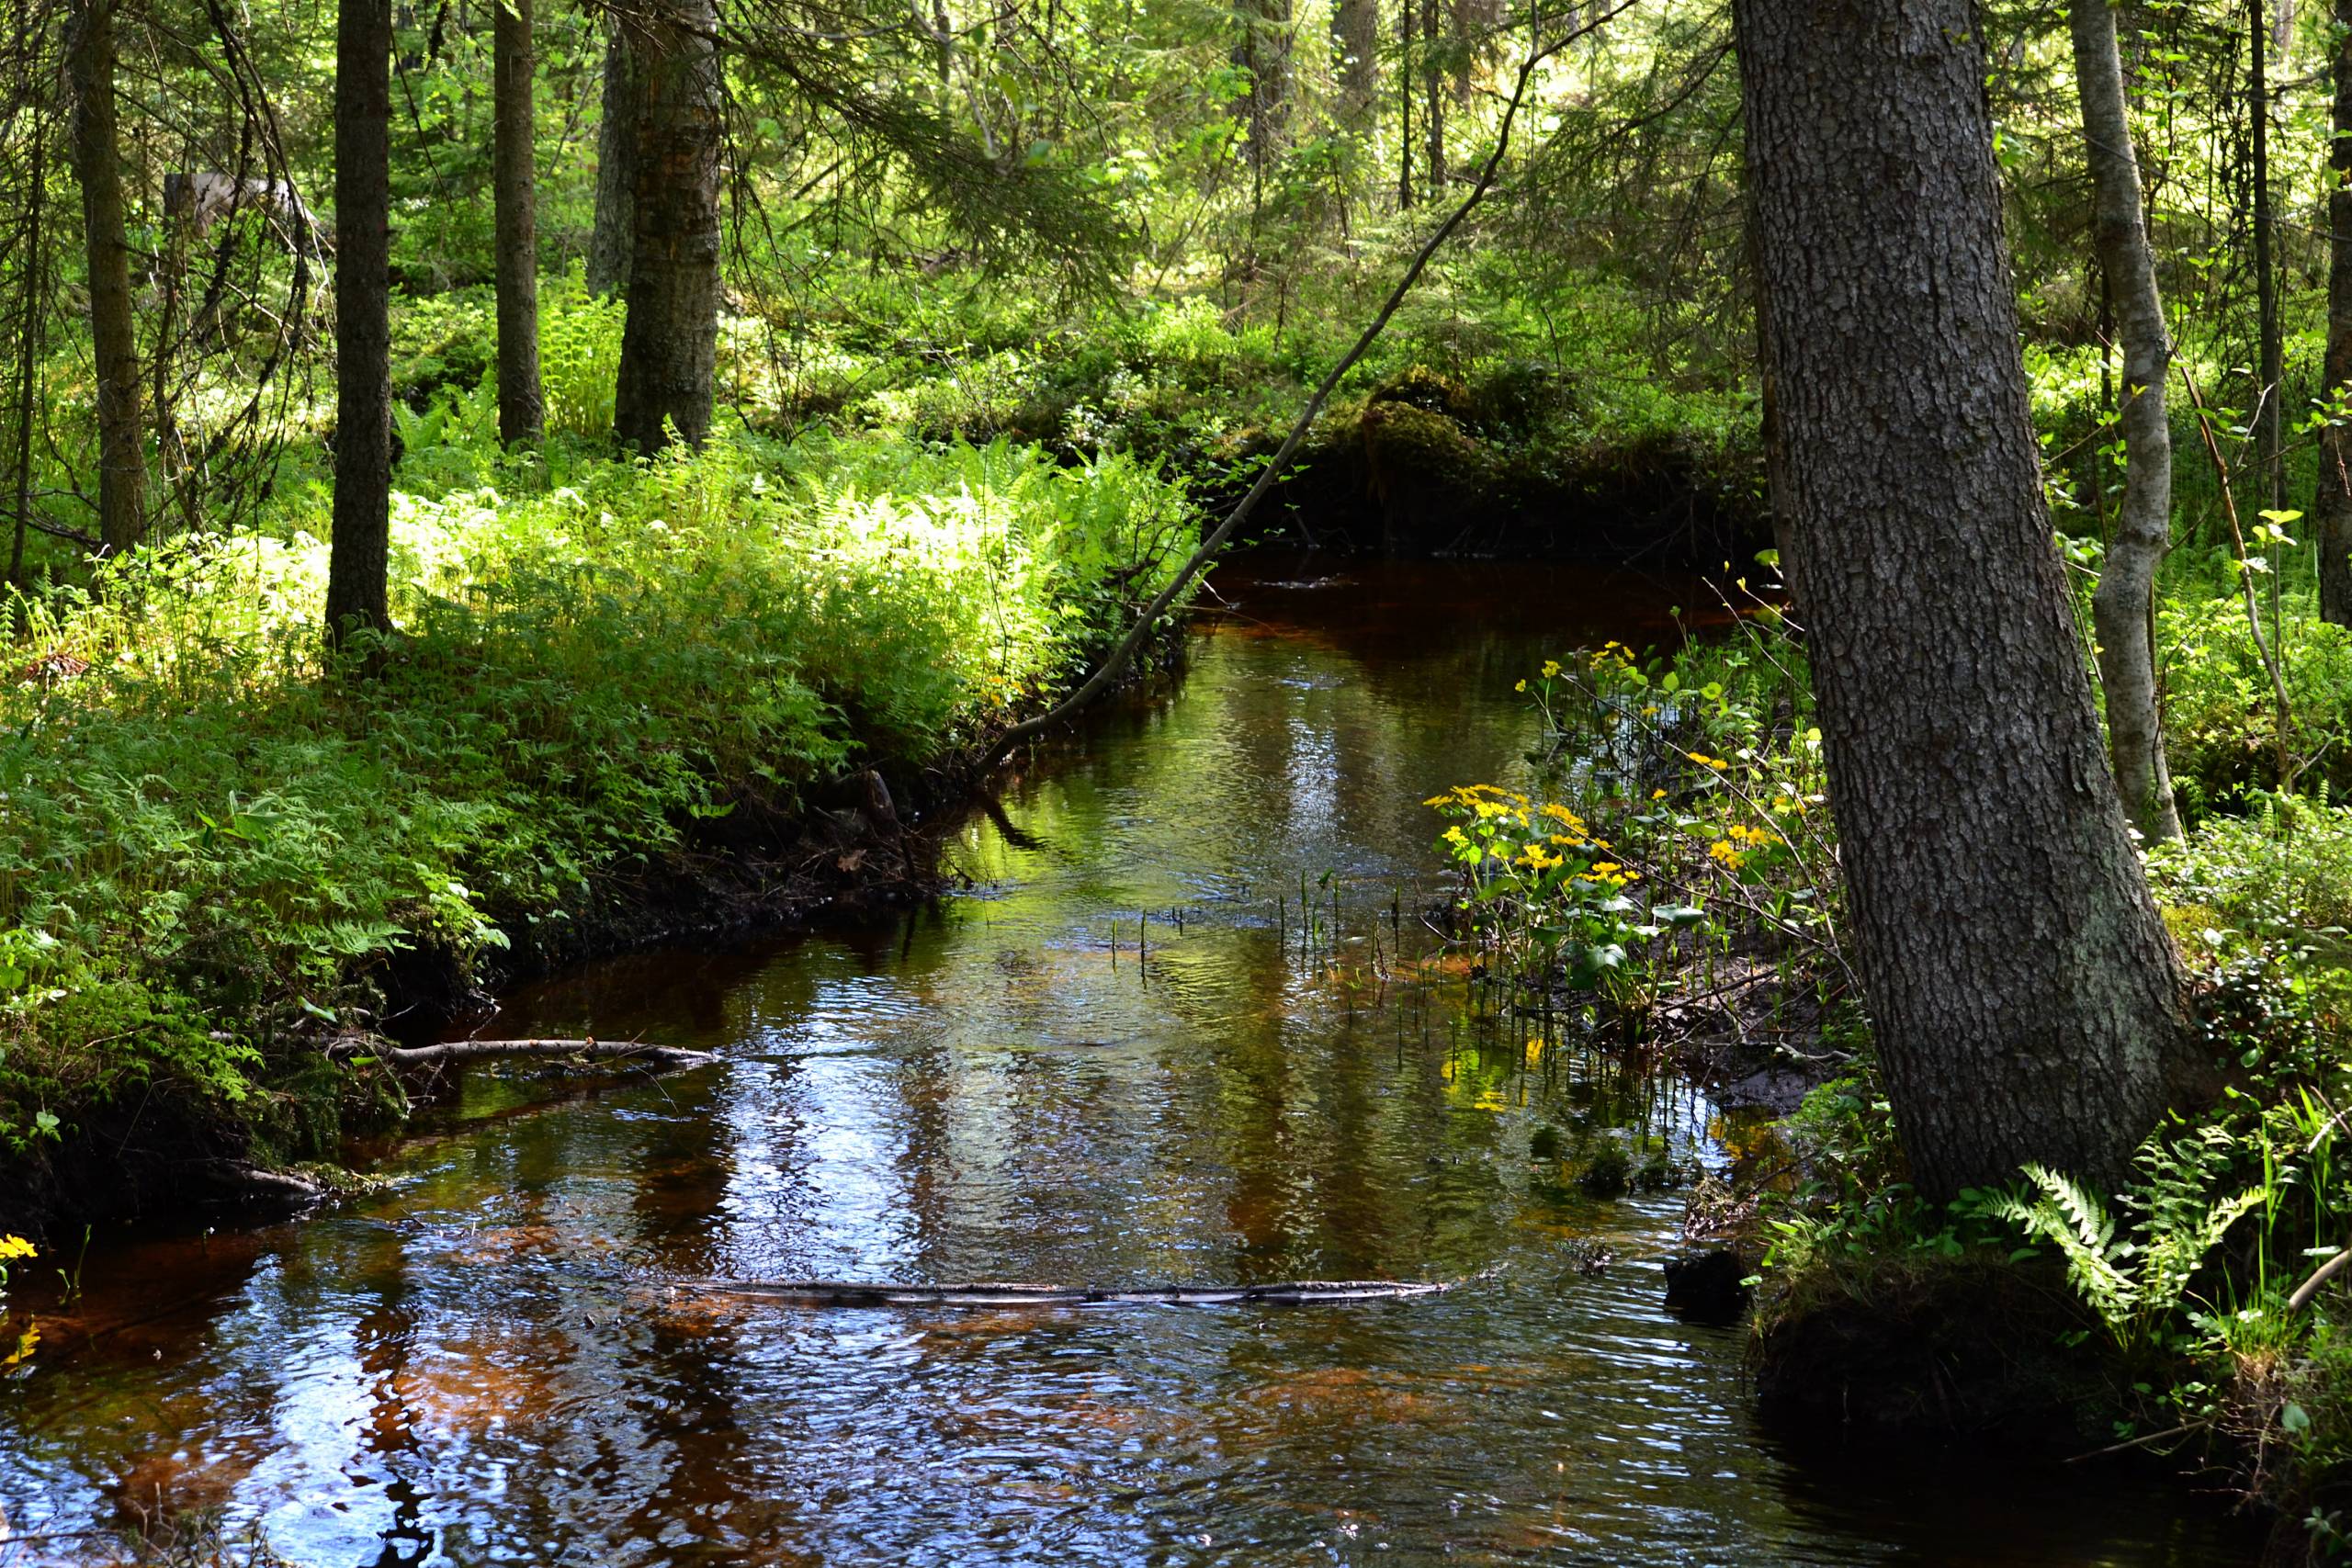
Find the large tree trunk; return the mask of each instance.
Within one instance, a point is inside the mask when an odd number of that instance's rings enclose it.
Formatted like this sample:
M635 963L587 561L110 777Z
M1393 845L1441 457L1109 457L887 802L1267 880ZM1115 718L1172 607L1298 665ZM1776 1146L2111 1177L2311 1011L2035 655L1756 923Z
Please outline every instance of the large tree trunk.
M666 420L687 444L699 446L708 433L712 412L720 260L720 106L715 0L661 0L645 32L632 39L637 81L638 164L634 197L634 234L626 323L616 390L616 432L621 442L649 455L667 446Z
M2136 156L2128 121L2114 13L2108 0L2078 0L2069 10L2074 53L2094 197L2094 239L2115 308L2123 360L2123 387L2119 420L2125 446L2125 482L2117 525L2092 604L2106 704L2111 762L2128 817L2150 840L2178 838L2180 825L2167 765L2156 687L2153 622L2155 577L2170 544L2171 451L2165 397L2171 350L2144 216Z
M1338 62L1338 121L1342 130L1359 133L1369 130L1373 109L1377 100L1379 0L1336 0L1332 13L1332 37Z
M625 27L616 20L610 23L604 73L594 222L585 265L585 283L597 296L611 296L626 292L634 238L633 204L636 175L638 123L634 53Z
M2335 179L2329 195L2330 266L2324 378L2331 403L2352 399L2352 0L2335 0L2337 40L2334 57L2333 139L2330 158ZM2323 616L2338 625L2352 626L2352 423L2335 422L2322 427L2313 512Z
M355 631L388 629L388 518L390 448L388 333L389 245L388 138L392 33L389 0L343 0L338 15L335 134L337 384L335 479L326 617L329 640L340 644Z
M90 315L94 345L99 452L100 541L109 554L134 547L144 533L146 477L138 355L134 336L115 97L116 48L115 0L85 0L73 29L68 66L74 96L73 161L84 204Z
M2178 960L2146 888L2106 761L2041 485L1984 88L1984 59L1971 0L1734 0L1776 427L1771 479L1792 525L1855 944L1889 1096L1919 1190L1941 1200L1964 1186L2005 1182L2028 1160L2112 1182L2165 1108L2202 1084Z
M494 152L499 423L502 442L537 444L543 434L544 414L539 359L537 271L533 49L531 0L493 0L494 102L496 121Z

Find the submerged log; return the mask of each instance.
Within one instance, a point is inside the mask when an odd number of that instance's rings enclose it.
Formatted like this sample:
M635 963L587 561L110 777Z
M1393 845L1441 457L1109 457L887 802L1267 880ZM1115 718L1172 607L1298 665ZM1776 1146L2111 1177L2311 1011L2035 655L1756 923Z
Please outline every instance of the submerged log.
M1252 1303L1305 1303L1428 1296L1450 1291L1453 1281L1299 1280L1238 1286L1102 1288L1012 1282L934 1284L819 1280L706 1280L680 1281L675 1288L751 1296L797 1305L839 1306L917 1305L988 1307L1015 1305L1207 1305Z
M393 1047L357 1039L339 1042L329 1053L339 1061L366 1055L406 1070L432 1069L480 1060L524 1058L569 1059L621 1062L660 1072L682 1071L717 1060L711 1054L639 1042L605 1042L590 1037L577 1040L464 1040L414 1047Z

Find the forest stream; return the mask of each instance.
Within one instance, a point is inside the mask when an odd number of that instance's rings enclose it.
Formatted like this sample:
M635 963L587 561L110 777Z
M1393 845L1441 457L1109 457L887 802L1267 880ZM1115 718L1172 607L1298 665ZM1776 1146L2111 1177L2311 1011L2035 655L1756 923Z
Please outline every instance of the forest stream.
M1724 1114L1690 1084L1638 1078L1465 1015L1463 972L1435 961L1419 914L1441 897L1432 793L1522 769L1532 722L1511 685L1546 657L1610 637L1643 646L1674 637L1674 588L1560 567L1321 565L1262 558L1219 576L1181 683L1128 700L1050 751L950 846L970 888L890 928L645 953L599 964L504 998L493 1033L651 1040L718 1053L714 1066L562 1099L532 1075L481 1069L378 1165L382 1188L287 1224L98 1237L82 1262L79 1299L28 1269L11 1304L40 1313L40 1352L0 1388L0 1567L102 1559L110 1533L199 1511L304 1564L1361 1563L1365 1562L2208 1564L2251 1561L2256 1538L2215 1504L2137 1469L2016 1477L1783 1453L1753 1427L1738 1330L1683 1324L1662 1308L1659 1261L1677 1247L1681 1190L1589 1199L1529 1145L1548 1123L1572 1153L1609 1138L1689 1168L1721 1163ZM787 1305L710 1282L777 1278L1137 1285L1363 1278L1461 1281L1442 1296L1315 1305L876 1308Z

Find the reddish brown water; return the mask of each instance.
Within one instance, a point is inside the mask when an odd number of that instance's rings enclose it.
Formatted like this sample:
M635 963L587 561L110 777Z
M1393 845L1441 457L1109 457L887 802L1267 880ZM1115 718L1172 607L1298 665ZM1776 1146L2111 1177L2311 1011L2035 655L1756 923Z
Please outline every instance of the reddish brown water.
M0 1500L17 1532L92 1531L204 1508L307 1564L2224 1563L2249 1560L2246 1534L2176 1491L2104 1472L2048 1483L1797 1466L1751 1430L1735 1332L1682 1325L1658 1305L1680 1198L1583 1199L1528 1149L1540 1123L1707 1156L1708 1106L1681 1086L1625 1084L1572 1055L1548 1064L1458 1017L1459 983L1412 979L1385 914L1436 886L1425 795L1510 770L1529 734L1510 685L1543 657L1585 640L1668 637L1668 600L1650 583L1523 568L1382 569L1317 581L1265 568L1221 580L1238 613L1204 629L1181 690L1107 716L1008 795L1014 839L976 819L956 849L975 888L891 930L622 958L509 999L497 1032L648 1037L718 1052L714 1067L532 1110L542 1086L480 1073L435 1128L386 1159L387 1190L294 1224L228 1235L121 1237L93 1247L79 1309L49 1316L29 1373L0 1385ZM1469 1280L1441 1298L1308 1307L829 1310L779 1305L685 1284L714 1276L1198 1283L1336 1275ZM0 1548L0 1564L103 1559L104 1540L82 1534ZM1299 877L1325 902L1340 887L1338 930L1300 941ZM1138 972L1136 921L1148 910L1151 953Z

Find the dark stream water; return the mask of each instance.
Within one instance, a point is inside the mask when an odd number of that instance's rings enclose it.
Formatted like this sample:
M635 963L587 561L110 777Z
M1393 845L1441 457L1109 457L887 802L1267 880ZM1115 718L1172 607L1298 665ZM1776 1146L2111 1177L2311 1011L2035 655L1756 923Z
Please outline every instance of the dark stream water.
M233 1234L122 1238L93 1248L74 1312L45 1299L42 1353L0 1390L0 1502L17 1534L114 1529L196 1508L313 1565L456 1563L2222 1563L2251 1560L2245 1530L2177 1491L2104 1472L2042 1482L1792 1462L1751 1428L1736 1331L1682 1325L1658 1304L1681 1198L1583 1199L1528 1144L1547 1121L1578 1144L1645 1137L1706 1159L1712 1109L1682 1086L1634 1084L1462 1020L1460 976L1417 964L1412 910L1438 886L1427 795L1512 770L1528 731L1511 682L1578 641L1667 636L1663 591L1638 581L1521 568L1375 570L1310 584L1258 570L1220 582L1238 613L1205 626L1181 689L1107 716L1007 794L1008 833L977 818L955 850L975 888L891 930L622 958L510 998L492 1032L640 1036L717 1051L718 1066L546 1106L532 1080L477 1073L433 1130L389 1156L384 1190L299 1223ZM1371 1276L1469 1280L1437 1298L1317 1306L829 1309L788 1306L683 1282L754 1277L1141 1283ZM104 1537L55 1535L0 1548L0 1564L105 1560ZM1327 909L1319 944L1300 939L1300 874Z

